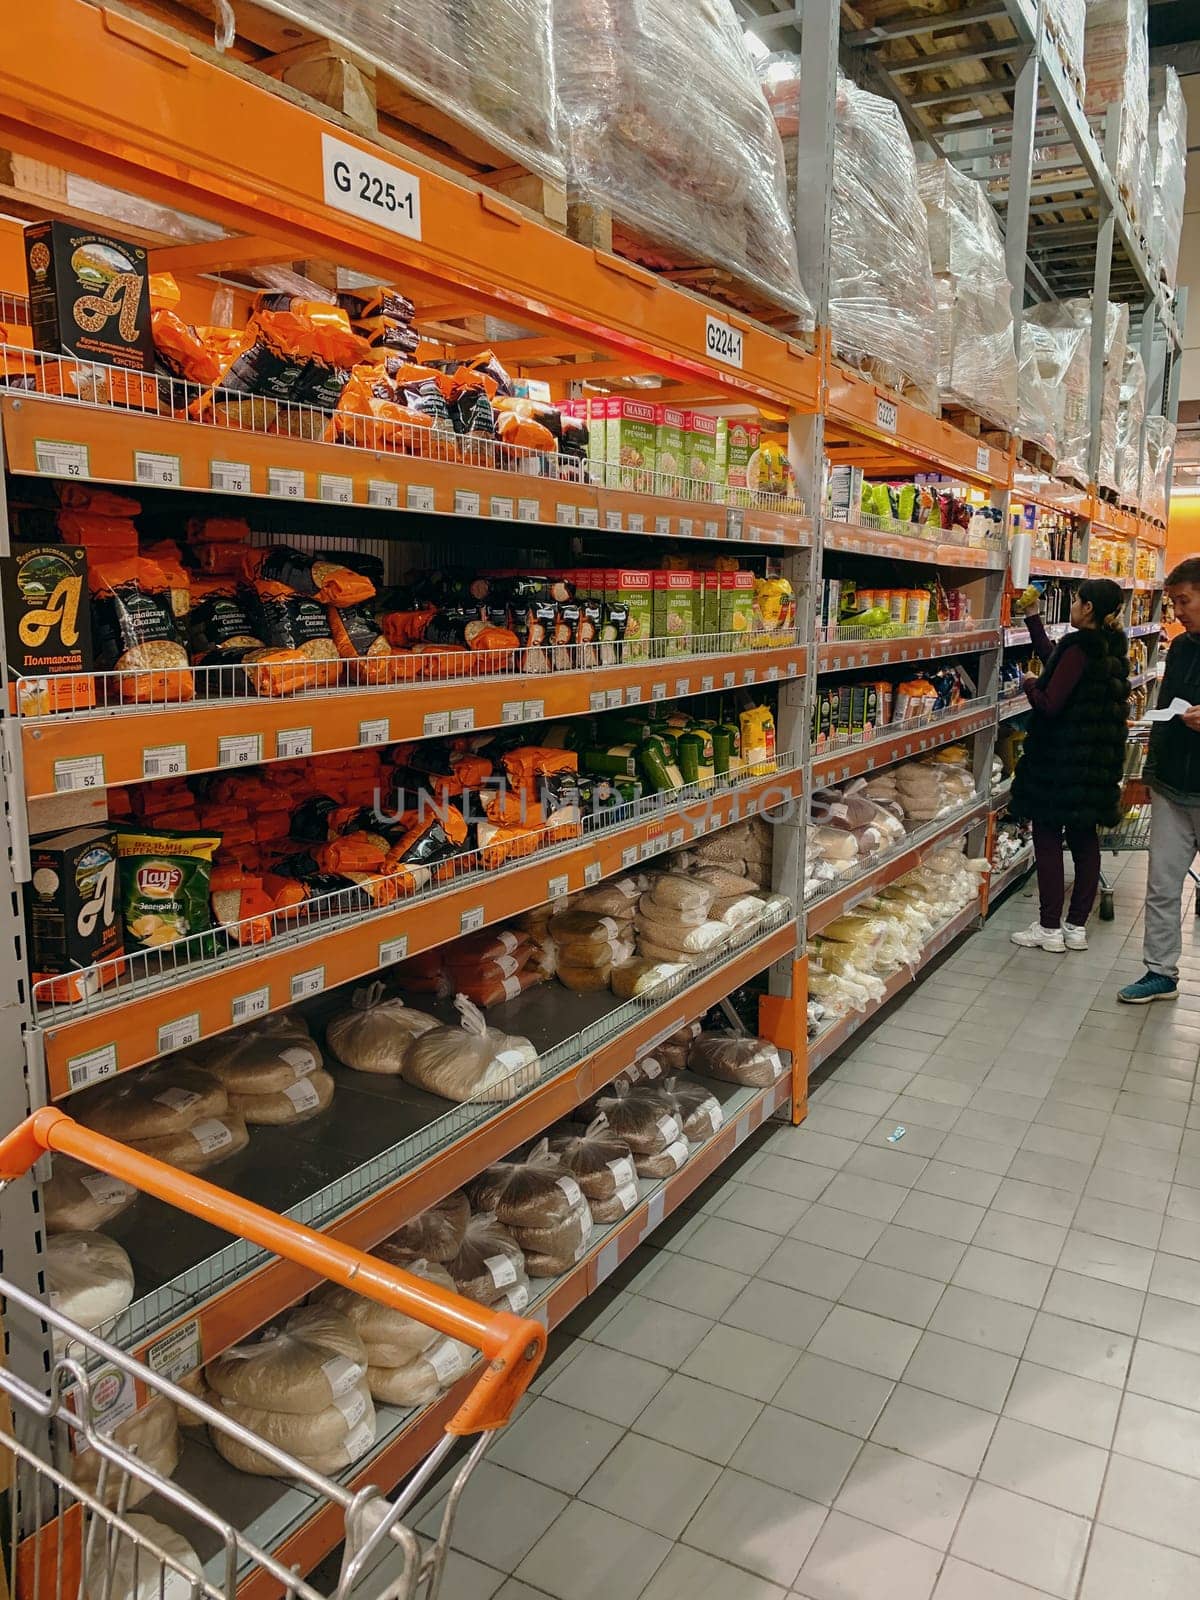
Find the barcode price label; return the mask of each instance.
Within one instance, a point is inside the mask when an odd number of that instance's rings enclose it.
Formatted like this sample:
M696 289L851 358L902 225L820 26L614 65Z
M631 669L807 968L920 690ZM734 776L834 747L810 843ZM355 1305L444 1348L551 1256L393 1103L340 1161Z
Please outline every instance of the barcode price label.
M684 829L681 827L672 830L670 837L670 844L672 848L677 848L683 845L684 839Z
M898 409L895 403L881 397L876 397L876 425L880 429L893 434L897 431L898 423Z
M406 485L406 509L415 512L433 512L435 508L434 490L432 486L415 484Z
M217 491L239 494L249 493L251 488L251 470L249 464L219 460L210 461L210 488Z
M450 732L450 712L426 713L423 719L423 737L444 737Z
M453 734L459 734L473 731L475 724L475 715L474 708L469 707L450 711L449 716L449 731Z
M408 952L408 935L403 935L389 940L381 941L379 946L378 961L379 968L391 965L406 959Z
M313 730L310 726L279 731L276 736L277 756L284 759L307 756L313 753Z
M506 520L512 520L514 516L514 502L511 497L491 496L489 503L489 515L494 518L498 518Z
M54 793L66 793L92 789L103 789L105 781L103 756L99 755L54 761Z
M90 477L90 465L88 447L82 444L62 441L35 440L35 464L38 472L46 475L78 479Z
M607 699L605 692L602 690L589 692L589 710L593 712L603 711L606 707Z
M460 914L460 933L465 934L477 931L483 927L485 918L485 912L483 906L477 906L464 911Z
M733 688L736 683L736 673L733 671L726 671L723 676L723 687L727 689Z
M645 840L640 847L640 858L644 861L651 858L665 848L665 844L661 836Z
M146 1354L147 1361L153 1371L173 1382L177 1382L202 1364L203 1358L199 1318L193 1318L148 1347Z
M454 510L456 515L478 516L480 511L480 497L479 492L461 489L455 489Z
M605 513L605 529L608 531L622 531L623 527L623 517L620 510L607 510Z
M388 718L380 718L360 721L358 729L358 744L365 746L382 745L388 742L390 735L390 724Z
M519 701L513 702L503 702L501 710L501 717L502 725L513 725L521 723L524 719L524 703Z
M780 675L780 670L778 666L772 666L767 668L764 675L765 681L777 681Z
M665 682L658 682L651 685L651 697L652 701L660 701L665 700L667 691L667 686Z
M187 771L188 763L187 746L182 743L162 746L145 748L143 752L143 778L147 780L180 776Z
M977 471L986 473L990 471L990 450L988 446L976 446L976 467Z
M630 705L640 703L642 698L642 691L640 685L629 685L625 692L625 702Z
M631 512L629 516L629 531L632 533L643 533L645 530L645 518L644 514Z
M675 691L676 697L689 695L691 686L689 678L678 678L675 682Z
M679 533L681 537L689 537L693 536L694 530L694 523L691 517L681 517L679 519Z
M622 704L622 691L619 687L607 691L605 697L605 704L607 709L613 709L620 708Z
M666 535L670 533L670 520L669 516L661 515L655 517L654 532L660 535Z
M272 497L302 500L305 493L305 475L302 469L287 469L269 466L267 478L268 495Z
M702 676L701 683L701 692L704 693L712 692L714 688L714 678L712 674Z
M325 987L325 967L321 965L292 976L290 984L290 997L293 1002L321 993Z
M549 899L564 897L569 891L569 879L567 874L561 874L549 879L547 887L547 895Z
M179 487L181 483L181 460L177 455L140 451L134 451L134 477L138 484L152 486Z
M398 487L395 483L378 480L369 480L367 492L367 504L372 507L384 509L398 509Z
M518 502L518 520L525 522L538 522L540 515L540 504L538 500L530 498L520 498Z
M267 1014L270 1009L270 995L269 988L263 987L234 998L231 1004L231 1017L234 1024L240 1023L255 1017Z
M118 1069L116 1044L108 1044L84 1054L67 1059L68 1084L72 1091L102 1079L116 1075Z
M572 503L556 503L556 524L564 526L577 526L577 506Z
M544 699L532 699L524 702L523 712L524 720L530 722L537 722L543 720L545 716L545 704Z
M585 865L583 876L585 885L590 888L600 881L602 873L601 863L596 860Z
M195 1043L200 1037L201 1032L199 1014L194 1012L171 1022L160 1025L157 1031L157 1047L159 1054L165 1054Z
M222 768L247 766L259 763L262 759L262 734L220 736L218 742L218 766Z
M599 528L599 507L585 507L578 508L578 526L585 528Z
M321 473L318 477L318 495L320 502L347 505L353 503L353 478L348 476Z
M621 862L622 868L630 868L636 865L638 860L638 847L636 845L623 848L621 858Z

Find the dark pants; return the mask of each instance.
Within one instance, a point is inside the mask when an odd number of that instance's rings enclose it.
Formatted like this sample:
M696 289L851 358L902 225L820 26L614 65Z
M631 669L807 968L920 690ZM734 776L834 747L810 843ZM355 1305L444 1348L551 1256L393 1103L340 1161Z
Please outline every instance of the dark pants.
M1101 855L1096 826L1063 827L1059 824L1034 821L1032 828L1040 901L1040 924L1047 929L1058 928L1061 922L1065 892L1064 883L1063 848L1064 839L1073 861L1074 882L1067 918L1072 925L1084 926L1092 908L1100 885Z

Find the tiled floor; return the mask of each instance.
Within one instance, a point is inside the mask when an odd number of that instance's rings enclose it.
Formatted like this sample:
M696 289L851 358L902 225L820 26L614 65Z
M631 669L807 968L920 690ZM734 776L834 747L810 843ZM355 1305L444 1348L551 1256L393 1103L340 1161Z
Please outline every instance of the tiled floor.
M1093 925L1087 955L1019 951L1007 937L1034 914L1028 890L1005 906L819 1084L803 1128L777 1127L704 1190L692 1215L674 1220L575 1320L519 1418L494 1447L462 1506L444 1600L962 1600L1196 1600L1200 1593L1200 1101L1193 1102L1200 1029L1200 947L1188 912L1188 969L1178 1004L1122 1009L1113 991L1139 971L1142 857L1123 861L1114 923Z

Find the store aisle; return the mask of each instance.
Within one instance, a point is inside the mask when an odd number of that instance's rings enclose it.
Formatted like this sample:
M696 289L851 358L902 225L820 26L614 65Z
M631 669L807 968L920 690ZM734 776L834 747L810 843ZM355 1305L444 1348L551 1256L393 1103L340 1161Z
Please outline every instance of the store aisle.
M1114 924L1094 924L1087 956L1020 951L1007 936L1033 916L1027 887L825 1077L803 1128L770 1130L646 1248L560 1338L526 1408L483 1465L460 1514L445 1600L782 1600L1033 1600L1040 1594L1085 1600L1193 1600L1200 1591L1200 1105L1192 1102L1200 1037L1200 941L1191 941L1184 996L1175 1006L1118 1007L1113 992L1140 969L1138 915L1146 858L1123 858Z

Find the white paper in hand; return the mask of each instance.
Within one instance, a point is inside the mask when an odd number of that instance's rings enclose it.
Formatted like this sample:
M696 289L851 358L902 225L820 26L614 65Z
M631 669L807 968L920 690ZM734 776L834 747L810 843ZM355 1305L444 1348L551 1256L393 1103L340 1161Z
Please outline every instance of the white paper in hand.
M1181 715L1192 708L1189 703L1180 698L1176 697L1168 706L1149 711L1141 718L1138 723L1159 722L1165 722Z

